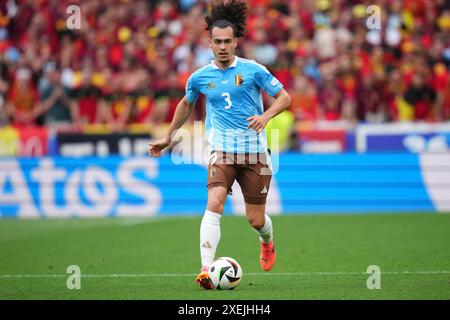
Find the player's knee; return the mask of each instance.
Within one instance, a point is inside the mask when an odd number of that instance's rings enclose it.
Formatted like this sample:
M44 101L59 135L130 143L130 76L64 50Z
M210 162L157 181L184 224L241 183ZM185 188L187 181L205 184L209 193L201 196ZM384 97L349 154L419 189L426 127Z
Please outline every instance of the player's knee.
M249 216L251 217L248 217L248 221L251 226L255 229L259 230L264 226L264 222L263 219L258 218Z
M215 199L211 199L213 200L209 200L207 205L207 209L214 212L218 213L222 213L224 209L224 204L222 201Z

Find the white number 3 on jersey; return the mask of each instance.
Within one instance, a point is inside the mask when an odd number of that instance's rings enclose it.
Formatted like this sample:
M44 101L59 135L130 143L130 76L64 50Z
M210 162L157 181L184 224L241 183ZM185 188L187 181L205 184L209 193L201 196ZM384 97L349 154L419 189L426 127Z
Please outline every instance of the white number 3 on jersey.
M227 92L223 92L221 96L225 97L225 101L227 102L227 106L225 106L225 110L227 110L231 108L232 104L231 97L229 93Z

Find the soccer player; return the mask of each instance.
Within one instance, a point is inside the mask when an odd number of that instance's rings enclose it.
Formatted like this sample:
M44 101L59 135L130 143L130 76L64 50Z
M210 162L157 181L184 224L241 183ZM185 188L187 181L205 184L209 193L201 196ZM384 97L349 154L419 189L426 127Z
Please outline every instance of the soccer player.
M209 161L207 186L208 190L207 204L200 228L201 271L196 280L197 284L206 289L214 288L208 276L208 267L214 261L216 250L220 240L220 223L227 197L235 180L239 183L245 200L246 215L250 224L260 236L260 263L263 270L270 271L274 265L276 256L273 238L273 231L271 219L266 213L266 200L272 173L264 128L269 120L289 107L290 97L279 81L263 66L254 61L248 60L235 56L238 38L244 36L247 11L246 3L236 0L228 1L213 1L210 15L205 17L210 43L215 59L208 65L199 69L191 75L187 82L185 95L178 105L166 137L149 144L149 156L159 157L162 150L170 145L174 134L185 122L189 117L200 93L206 96L206 122L205 127L211 149L211 156ZM273 104L264 112L262 101L261 89L275 98Z

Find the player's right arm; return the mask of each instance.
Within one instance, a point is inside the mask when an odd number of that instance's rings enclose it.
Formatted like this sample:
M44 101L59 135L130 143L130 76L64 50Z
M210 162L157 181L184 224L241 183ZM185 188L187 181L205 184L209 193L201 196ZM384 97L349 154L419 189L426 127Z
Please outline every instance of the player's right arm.
M189 78L186 85L186 92L184 97L178 104L175 111L169 130L166 135L166 136L149 144L149 148L148 152L150 156L155 157L159 157L163 149L167 148L172 142L172 138L176 132L187 120L192 112L196 101L198 97L199 93L197 82L196 73L193 73Z
M160 157L162 150L169 146L172 142L172 138L176 132L187 120L191 114L195 104L195 102L189 102L188 98L185 96L178 104L175 111L174 116L171 123L168 131L165 137L149 143L149 148L148 152L150 156L155 157Z

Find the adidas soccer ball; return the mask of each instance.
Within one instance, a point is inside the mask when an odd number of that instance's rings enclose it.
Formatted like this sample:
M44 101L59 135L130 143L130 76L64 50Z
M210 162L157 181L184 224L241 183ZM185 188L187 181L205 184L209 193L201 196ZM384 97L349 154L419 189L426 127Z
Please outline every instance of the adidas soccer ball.
M242 269L238 262L234 259L229 257L220 257L215 260L209 267L209 276L213 284L215 289L224 290L229 290L233 289L240 283L242 276Z

